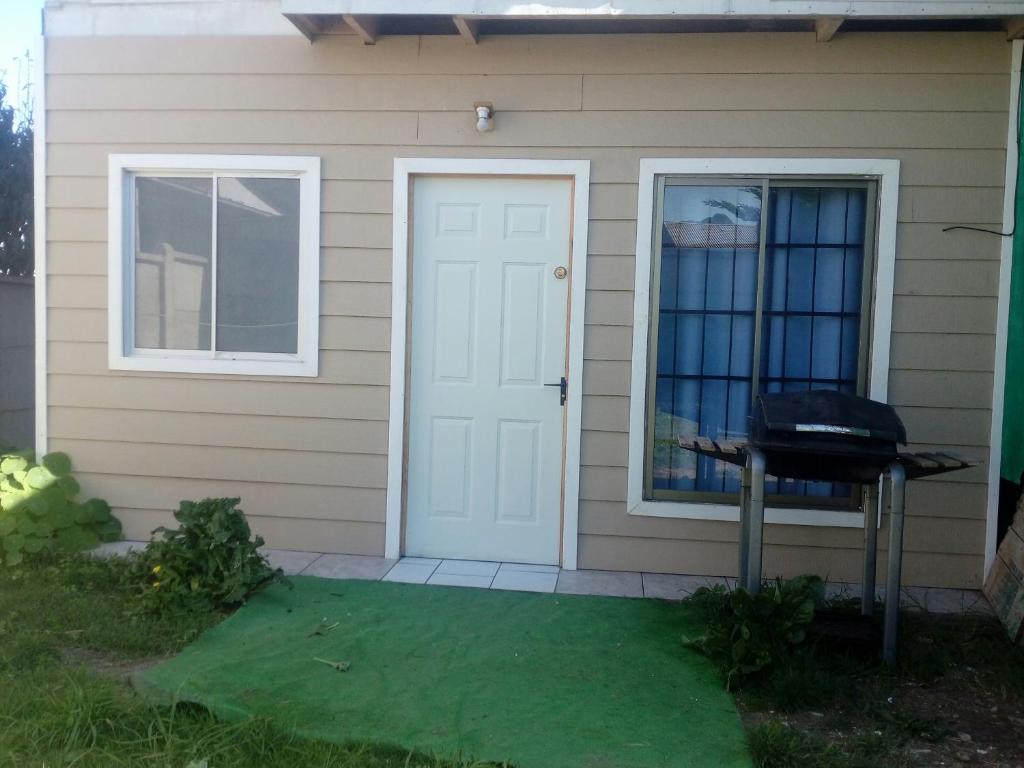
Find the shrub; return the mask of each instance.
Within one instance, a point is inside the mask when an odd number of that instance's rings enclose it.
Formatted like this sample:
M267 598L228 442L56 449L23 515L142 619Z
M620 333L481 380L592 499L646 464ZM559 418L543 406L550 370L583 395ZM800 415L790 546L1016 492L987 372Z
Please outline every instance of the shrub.
M121 537L121 524L112 516L108 503L98 499L90 499L82 504L75 500L81 488L71 473L71 461L65 453L52 453L43 457L41 463L36 464L31 452L9 452L0 454L0 561L9 566L19 565L26 557L46 551L74 552L94 547L101 541L114 541Z
M168 608L194 608L217 609L241 604L253 593L271 581L283 580L281 569L272 569L258 549L265 542L259 535L254 538L236 497L197 501L182 501L175 517L181 526L176 529L158 528L153 533L159 535L131 562L130 577L140 590L143 610L158 611Z
M767 671L784 659L805 639L806 629L812 620L815 608L823 600L824 586L822 580L814 576L802 576L786 581L779 580L766 585L756 596L742 588L731 591L720 585L698 589L688 601L706 626L706 633L696 638L684 638L684 643L708 656L719 666L726 678L727 689L740 684L747 679Z

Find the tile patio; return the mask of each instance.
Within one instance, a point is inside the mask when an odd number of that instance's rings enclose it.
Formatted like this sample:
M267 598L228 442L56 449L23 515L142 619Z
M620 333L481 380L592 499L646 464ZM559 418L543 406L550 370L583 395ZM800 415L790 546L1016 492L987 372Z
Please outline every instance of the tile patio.
M282 569L286 575L309 575L323 578L376 580L503 590L681 600L700 587L715 584L734 585L734 579L712 576L590 570L565 571L556 566L515 563L408 557L397 560L373 556L328 554L274 549L263 549L271 564ZM905 587L901 602L904 608L940 613L991 613L991 608L980 590ZM99 555L122 554L145 547L145 542L124 541L101 545L96 551ZM860 584L829 583L829 594L860 597Z

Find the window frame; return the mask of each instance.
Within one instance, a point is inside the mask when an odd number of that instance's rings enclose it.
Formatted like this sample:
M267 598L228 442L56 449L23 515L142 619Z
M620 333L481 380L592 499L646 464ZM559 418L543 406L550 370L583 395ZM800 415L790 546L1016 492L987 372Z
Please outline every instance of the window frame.
M655 409L650 406L655 396L657 381L657 337L660 327L660 308L656 305L660 292L661 265L663 245L660 236L663 226L665 189L673 186L729 187L744 185L762 189L762 201L757 252L757 276L751 369L752 403L757 394L760 376L759 365L763 340L763 318L767 255L768 204L771 189L819 187L863 189L866 193L866 211L877 211L877 184L873 179L842 177L819 177L815 179L772 176L749 176L716 177L697 175L661 174L655 178L656 190L651 262L651 303L648 336L647 403L644 464L644 500L739 504L739 493L703 491L659 490L653 487L653 467L650 461L655 445ZM856 388L859 395L866 395L870 341L871 309L874 299L875 216L867 214L865 222ZM814 498L813 508L859 508L860 486L854 485L850 496L838 497L768 496L768 503L778 507L800 507L808 505L808 498Z
M319 351L319 282L320 158L291 156L203 155L115 155L109 157L108 182L108 313L109 369L115 370L181 373L313 377L318 375ZM296 353L288 353L155 349L136 348L134 344L135 314L134 310L135 178L146 176L196 178L291 178L299 181L299 261ZM214 243L217 237L215 215L212 223ZM212 303L216 304L216 288L214 279ZM216 208L216 196L210 203ZM216 273L215 259L211 268Z
M630 389L629 447L627 474L627 511L633 515L709 520L738 521L738 506L723 494L716 499L705 498L698 492L683 492L692 498L648 499L646 459L649 441L648 401L652 396L651 365L651 335L655 311L651 302L654 292L661 210L665 180L676 178L700 184L772 181L780 185L855 182L874 182L874 217L869 215L868 236L873 233L873 242L865 241L865 263L872 257L873 271L863 285L871 311L861 318L862 337L861 348L868 356L860 376L865 377L865 395L884 402L887 398L897 212L899 161L875 159L644 158L640 162L636 247L632 373ZM776 501L765 511L768 522L847 527L863 526L860 498L855 496L855 509L844 498L843 505L795 500ZM758 303L763 292L762 257L759 253Z

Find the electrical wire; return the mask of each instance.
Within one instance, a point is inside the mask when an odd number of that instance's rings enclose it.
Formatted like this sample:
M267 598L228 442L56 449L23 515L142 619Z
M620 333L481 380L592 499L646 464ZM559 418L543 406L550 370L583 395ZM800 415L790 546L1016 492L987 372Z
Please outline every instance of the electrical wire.
M1018 210L1018 202L1021 184L1017 183L1015 185L1013 204L1014 225L1009 232L1003 232L995 229L965 225L955 225L942 228L942 232L961 230L971 231L1003 237L1013 237L1016 229ZM1017 125L1016 141L1018 153L1018 167L1020 163L1022 142L1021 119L1022 96L1024 98L1024 77L1020 77L1018 86ZM1018 169L1018 182L1019 182L1019 167Z

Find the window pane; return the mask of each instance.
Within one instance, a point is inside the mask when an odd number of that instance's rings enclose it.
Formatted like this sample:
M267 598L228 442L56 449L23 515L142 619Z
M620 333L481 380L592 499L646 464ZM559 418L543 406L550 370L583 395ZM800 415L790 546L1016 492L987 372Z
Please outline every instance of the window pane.
M860 345L861 286L864 263L865 188L824 187L773 187L769 190L763 329L760 366L760 390L766 392L829 389L852 393L856 391ZM769 494L843 497L850 494L849 484L817 483L769 478L765 486Z
M716 438L744 436L751 398L751 372L761 198L761 187L665 185L659 285L654 408L653 486L655 490L734 492L739 484L739 469L676 448L677 436L698 434Z
M295 179L239 178L220 178L218 182L217 225L217 350L268 353L297 353L299 247L299 181Z
M212 179L169 177L135 177L134 300L134 347L145 349L210 350L212 219Z

